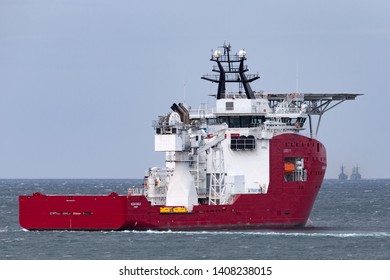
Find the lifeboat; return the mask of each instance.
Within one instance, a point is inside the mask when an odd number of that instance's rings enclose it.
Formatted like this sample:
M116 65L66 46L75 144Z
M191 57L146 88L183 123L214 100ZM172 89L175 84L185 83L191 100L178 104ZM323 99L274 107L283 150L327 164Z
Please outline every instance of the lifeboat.
M293 163L289 162L284 162L284 172L287 174L289 174L295 171L295 165Z

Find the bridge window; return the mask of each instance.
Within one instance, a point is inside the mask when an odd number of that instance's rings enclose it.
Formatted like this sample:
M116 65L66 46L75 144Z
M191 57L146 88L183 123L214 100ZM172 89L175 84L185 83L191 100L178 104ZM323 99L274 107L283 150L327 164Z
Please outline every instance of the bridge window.
M299 125L299 127L303 127L303 126L305 122L306 118L300 117L296 118L292 118L285 117L281 118L281 121L286 124L288 125L292 125L296 126Z
M265 117L263 116L252 116L251 119L250 125L251 127L255 127L260 125L265 121Z
M240 127L250 127L251 119L251 117L249 116L241 116L240 119Z
M263 116L219 116L217 120L218 123L226 123L231 128L244 128L255 127L260 125L265 121L265 117Z
M240 128L241 126L240 121L240 117L229 117L229 121L228 126L232 128Z

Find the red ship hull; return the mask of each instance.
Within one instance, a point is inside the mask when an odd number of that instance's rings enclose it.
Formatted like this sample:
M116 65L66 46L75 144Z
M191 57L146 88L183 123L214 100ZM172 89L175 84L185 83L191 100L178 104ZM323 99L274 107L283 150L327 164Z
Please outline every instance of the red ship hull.
M274 137L270 142L270 183L266 194L240 194L236 196L234 202L228 205L196 205L191 212L179 213L161 213L160 206L151 206L145 196L131 195L118 195L114 193L105 196L101 195L45 195L38 193L31 195L24 195L19 197L19 212L20 224L23 228L31 230L223 230L252 229L270 227L290 227L305 226L324 177L326 166L326 152L324 146L316 140L295 134L285 134ZM308 177L302 181L286 182L284 175L284 163L286 157L304 157Z

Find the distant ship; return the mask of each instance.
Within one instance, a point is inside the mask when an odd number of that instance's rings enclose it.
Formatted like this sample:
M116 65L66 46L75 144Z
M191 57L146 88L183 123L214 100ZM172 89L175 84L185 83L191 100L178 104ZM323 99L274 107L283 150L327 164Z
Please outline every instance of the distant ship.
M354 181L359 180L361 180L362 177L360 173L359 172L359 167L357 166L356 165L353 169L352 173L350 177L350 180Z
M344 169L345 171L345 167L343 164L341 167L341 172L338 177L340 181L344 181L348 180L348 176L345 174Z
M68 194L58 195L49 195L36 192L32 194L19 196L19 222L23 228L33 230L235 230L277 227L294 227L305 226L322 183L327 165L326 148L316 137L322 115L330 109L346 100L353 100L360 94L336 93L269 93L252 91L250 83L259 78L258 74L247 74L246 51L242 49L233 55L230 44L211 52L211 60L216 64L212 69L215 75L203 75L203 79L219 85L215 97L216 105L213 109L202 105L198 110L181 103L173 103L171 111L154 122L155 151L166 153L165 167L150 167L146 172L143 187L129 189L127 194L87 195ZM239 91L227 91L227 84L238 84ZM301 135L307 120L309 130L307 135ZM152 94L161 94L161 90Z

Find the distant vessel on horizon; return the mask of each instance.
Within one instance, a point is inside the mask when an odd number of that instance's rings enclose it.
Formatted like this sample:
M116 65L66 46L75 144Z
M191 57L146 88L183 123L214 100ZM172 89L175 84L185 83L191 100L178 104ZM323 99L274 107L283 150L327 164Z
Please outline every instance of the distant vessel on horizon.
M344 169L345 171L345 167L343 164L341 167L341 172L338 177L340 181L344 181L348 180L348 176L345 174Z
M359 171L359 167L358 166L354 166L356 167L353 167L351 176L350 176L349 180L354 181L363 179ZM348 180L348 176L345 172L345 166L343 165L342 164L340 168L341 170L341 171L338 177L339 181L346 181Z
M361 174L359 172L359 168L360 167L357 166L353 167L352 173L350 177L350 180L354 181L359 180L361 180Z

